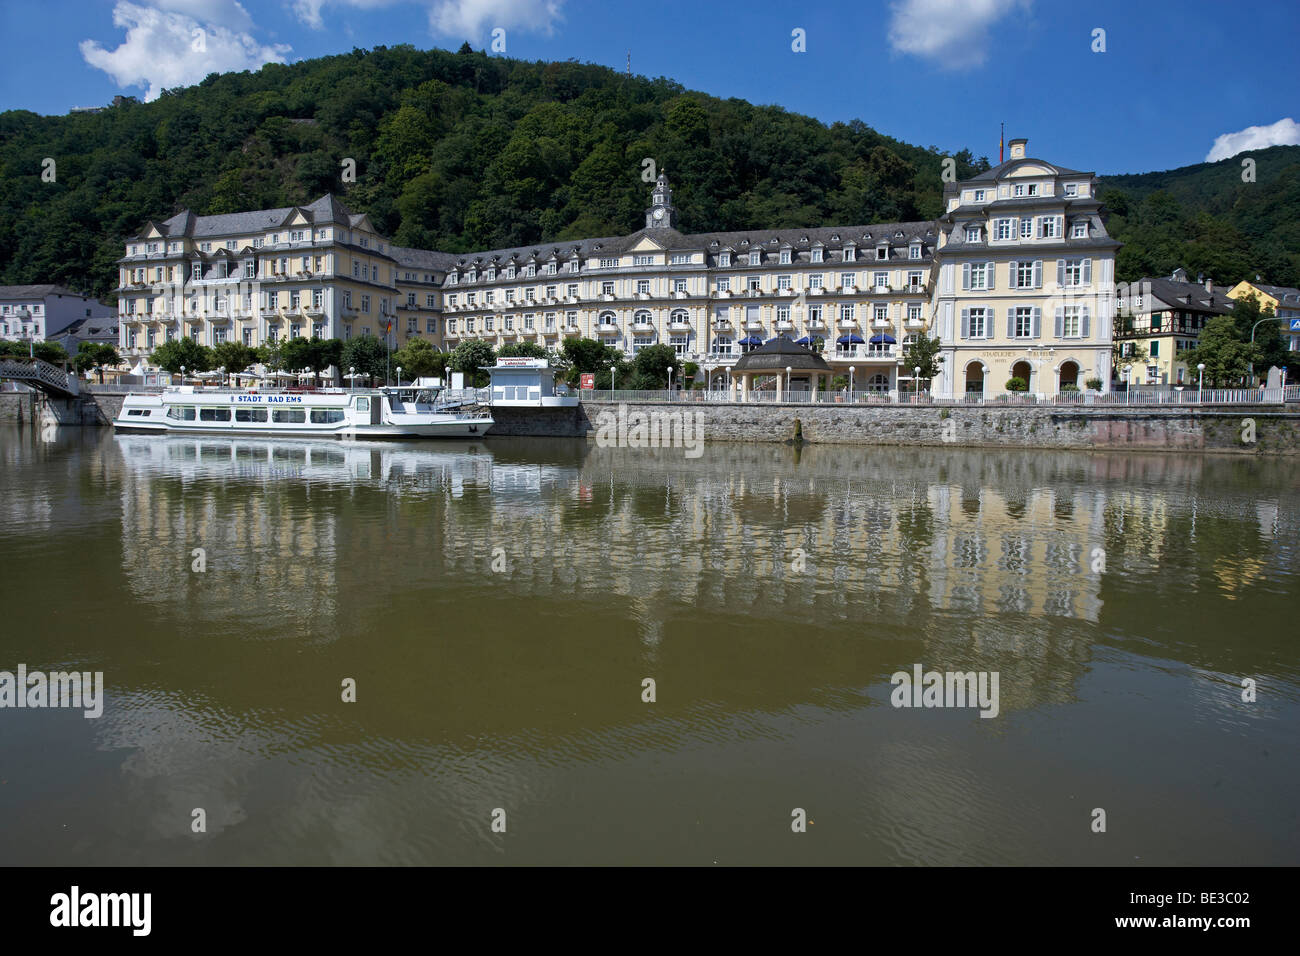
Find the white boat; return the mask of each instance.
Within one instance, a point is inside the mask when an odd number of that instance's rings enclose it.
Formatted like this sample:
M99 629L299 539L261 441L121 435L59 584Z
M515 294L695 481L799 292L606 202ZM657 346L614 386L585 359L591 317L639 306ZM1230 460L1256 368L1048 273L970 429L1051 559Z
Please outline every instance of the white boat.
M260 436L357 439L457 437L482 437L494 423L487 409L474 403L453 400L439 388L392 387L354 390L332 388L315 391L249 390L179 386L156 393L128 394L113 425L117 431L140 433L256 435Z

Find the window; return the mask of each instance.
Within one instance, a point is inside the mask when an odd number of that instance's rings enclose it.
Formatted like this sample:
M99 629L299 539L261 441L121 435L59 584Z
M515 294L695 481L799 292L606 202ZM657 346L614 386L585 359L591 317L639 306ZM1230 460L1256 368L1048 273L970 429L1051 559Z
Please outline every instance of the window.
M548 262L546 269L546 275L556 275L558 272L558 264L554 262Z
M199 410L199 420L205 422L230 422L230 409L225 407L217 408L210 408L206 407Z
M974 191L974 202L981 203L985 202L986 192L984 189L978 189Z
M717 292L730 291L730 277L720 277L715 280L715 286Z
M650 280L637 280L636 287L636 291L638 295L648 295L650 292Z
M792 260L791 257L791 250L787 249L781 249L779 255L779 264L790 264Z
M810 274L808 278L810 289L819 289L823 288L823 275L820 273Z
M1091 263L1089 259L1073 259L1069 260L1058 260L1058 281L1062 286L1073 287L1088 284L1091 280Z
M922 307L920 303L909 303L907 307L907 320L910 322L919 322L922 318Z
M919 260L922 255L922 248L920 244L914 244L909 247L909 259L914 260Z
M1071 238L1088 238L1088 225L1087 221L1078 221L1072 224Z
M982 338L986 337L986 310L983 308L973 308L968 311L967 338Z
M841 305L840 310L841 321L850 322L855 319L855 306L851 303L846 303Z
M243 345L249 347L253 347L253 330L248 328L242 329L242 337Z
M1065 338L1075 338L1083 335L1081 306L1075 305L1065 306L1058 310L1058 337Z
M691 260L691 255L680 253L670 255L670 263L675 265L684 264L689 264Z
M601 258L599 261L599 268L614 268L618 266L618 258Z
M639 266L648 266L654 264L654 257L650 255L643 255L639 254L634 256L634 265Z
M965 229L965 242L979 242L981 238L981 227L968 225Z
M1012 273L1015 288L1035 288L1041 286L1041 260L1035 261L1023 261L1012 263Z
M1030 217L1021 218L1020 225L1020 238L1032 238L1033 234L1033 221Z
M238 423L265 423L268 419L268 410L264 408L237 408L235 411L235 421Z
M823 256L823 249L819 247L811 249L811 257L810 261L814 263L820 263L824 261Z
M747 290L752 291L761 291L761 276L748 276L746 279Z
M580 263L576 258L567 262L567 271L572 274L578 273L580 268Z
M809 316L808 323L810 327L819 327L822 322L823 308L819 305L809 306Z
M633 340L633 354L638 353L644 349L654 344L654 336L635 336Z
M647 325L652 323L651 314L649 311L642 310L636 312L634 315L634 323L638 325Z
M847 246L843 248L842 256L843 254L843 261L847 262L856 260L856 248L853 246Z
M1017 307L1012 310L1012 326L1011 333L1012 337L1021 338L1033 337L1033 307Z
M1061 238L1061 226L1059 217L1050 216L1048 217L1041 217L1039 221L1039 238Z
M686 279L675 279L673 283L673 291L676 293L685 294L688 290L688 284Z
M340 408L312 408L310 414L310 419L313 424L332 424L340 422L344 420L344 410Z
M777 278L777 290L787 290L791 288L791 281L792 277L789 275L779 275Z
M873 307L873 319L877 322L885 322L888 318L888 307L884 304L875 304Z
M1066 184L1064 187L1064 196L1072 198L1078 196L1078 188L1077 184Z
M1015 238L1015 220L1005 218L996 220L995 229L995 236L997 240L1010 240Z
M299 408L272 409L272 422L279 423L302 424L306 422L306 410Z
M888 272L875 272L873 275L873 285L875 289L882 291L888 289Z
M370 313L370 296L366 294L361 295L361 311L364 313Z
M841 288L850 290L855 288L856 284L856 273L842 273L840 279L841 279L840 284Z
M566 285L566 297L573 299L577 299L579 295L579 285L575 282L570 284Z
M195 407L188 407L170 406L167 413L167 417L174 420L183 421L194 421L196 418L196 411Z
M615 284L613 281L605 281L601 283L601 295L614 296Z
M756 266L761 264L761 250L753 250L749 253L748 262L749 266Z
M436 299L435 294L430 293L426 295L426 307L432 308L436 306Z
M524 277L527 278L532 278L536 277L536 265L531 263L525 266Z
M432 334L437 332L437 319L432 317L431 317L426 320L426 332Z
M966 287L971 290L985 290L988 286L987 263L972 263L967 266L969 273L969 281Z
M1159 340L1152 340L1150 343L1149 355L1153 358L1159 357L1159 347L1160 343Z
M887 246L882 245L877 247L876 252L876 259L881 261L889 259L889 250Z
M924 273L920 271L909 271L907 274L907 282L909 289L915 291L920 289L924 283Z

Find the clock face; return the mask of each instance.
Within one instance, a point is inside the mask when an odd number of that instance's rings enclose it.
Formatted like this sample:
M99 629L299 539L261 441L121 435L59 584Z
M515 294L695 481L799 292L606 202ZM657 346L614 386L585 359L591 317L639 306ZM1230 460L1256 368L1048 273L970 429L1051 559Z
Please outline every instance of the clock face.
M661 208L654 210L653 217L657 220L662 220L664 216L664 210Z

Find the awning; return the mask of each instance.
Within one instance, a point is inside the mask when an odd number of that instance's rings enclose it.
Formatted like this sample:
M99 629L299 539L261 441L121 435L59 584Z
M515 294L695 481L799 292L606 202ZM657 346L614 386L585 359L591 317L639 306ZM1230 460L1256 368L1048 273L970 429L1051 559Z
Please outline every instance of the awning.
M758 346L764 344L762 339L760 337L751 335L739 340L738 344L745 346Z
M795 340L795 344L803 345L807 346L812 344L812 338L809 336L805 336Z
M878 334L872 336L869 340L871 344L896 344L896 339L888 334Z
M864 344L864 340L859 336L855 334L846 334L838 338L837 342L842 345L853 344Z

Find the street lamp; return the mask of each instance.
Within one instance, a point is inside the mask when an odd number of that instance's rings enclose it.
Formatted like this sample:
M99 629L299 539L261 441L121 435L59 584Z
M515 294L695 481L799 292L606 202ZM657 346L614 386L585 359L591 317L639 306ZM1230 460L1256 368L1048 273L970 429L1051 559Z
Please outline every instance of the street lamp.
M789 400L790 386L790 378L792 371L792 367L788 366L786 368L786 379L785 388L787 401Z
M185 376L186 370L186 366L183 364L180 368L181 378L181 384L183 387Z
M920 366L914 368L914 403L919 403L919 380Z
M850 372L849 402L853 402L854 380L855 366L850 366L849 370Z
M400 365L396 367L397 381L397 386L400 390L401 384L401 380L402 368Z
M1201 400L1203 385L1203 381L1205 366L1204 362L1197 365L1199 375L1198 384L1198 404Z
M672 380L674 368L671 365L668 369L668 391L671 392L672 390Z
M349 368L349 374L350 390L355 390L355 367L351 366Z

